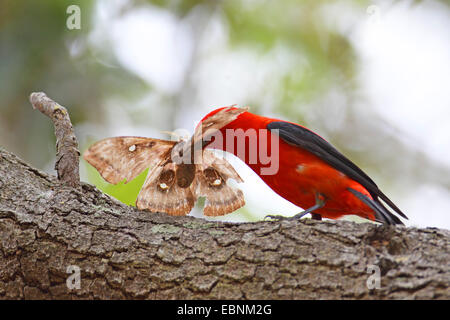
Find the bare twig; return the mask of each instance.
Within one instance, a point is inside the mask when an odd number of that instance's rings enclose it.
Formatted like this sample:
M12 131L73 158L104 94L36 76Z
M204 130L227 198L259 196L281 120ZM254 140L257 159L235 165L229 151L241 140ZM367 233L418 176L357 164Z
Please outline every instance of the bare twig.
M80 188L79 163L79 157L80 153L78 149L78 144L69 115L66 109L51 99L43 92L39 92L30 94L30 101L34 109L37 109L50 118L53 122L55 128L56 144L56 156L55 169L57 172L59 180L66 185L76 188Z

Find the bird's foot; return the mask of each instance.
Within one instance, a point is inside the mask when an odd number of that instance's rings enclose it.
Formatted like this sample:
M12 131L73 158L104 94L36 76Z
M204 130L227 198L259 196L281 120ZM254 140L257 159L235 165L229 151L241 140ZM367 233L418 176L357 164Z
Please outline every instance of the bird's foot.
M311 215L311 219L316 220L322 220L322 218L320 214L312 213L307 211L303 211L293 216L287 217L288 216L276 215L268 215L264 217L264 220L270 219L275 221L288 220L298 220L302 218L307 214L310 213Z
M325 205L326 199L325 201L325 196L319 193L316 193L316 204L313 206L293 216L289 217L278 215L269 215L265 216L264 220L269 219L276 220L274 221L289 220L298 220L307 214L311 214L313 220L321 220L321 215L313 212L323 207Z
M268 220L268 219L276 221L286 220L284 219L290 218L285 216L279 215L266 215L264 218L264 220Z
M274 215L268 215L264 217L264 220L270 219L275 221L288 220L297 220L301 218L309 212L302 212L292 216L288 217L290 216Z

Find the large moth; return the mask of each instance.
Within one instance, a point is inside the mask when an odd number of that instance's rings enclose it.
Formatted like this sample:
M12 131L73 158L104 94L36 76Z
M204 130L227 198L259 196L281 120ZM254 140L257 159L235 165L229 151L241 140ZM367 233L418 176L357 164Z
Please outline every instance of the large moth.
M203 211L206 216L218 216L233 212L245 204L244 197L242 191L227 184L227 180L231 178L238 182L244 182L231 165L225 159L217 157L211 150L200 150L202 153L201 160L188 163L174 161L174 155L181 157L193 141L173 141L131 136L129 137L116 137L104 139L92 145L83 155L84 159L98 170L102 177L109 183L116 184L124 180L131 181L149 167L149 172L137 198L136 203L137 208L144 209L154 212L164 212L170 215L187 215L191 210L199 197L205 197L206 199Z

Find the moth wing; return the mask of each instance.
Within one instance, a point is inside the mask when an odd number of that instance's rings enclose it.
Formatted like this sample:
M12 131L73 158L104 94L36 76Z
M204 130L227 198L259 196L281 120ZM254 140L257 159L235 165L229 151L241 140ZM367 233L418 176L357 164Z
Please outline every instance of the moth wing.
M222 176L226 177L227 178L224 180L233 179L237 182L240 183L244 182L240 175L236 172L234 168L228 161L223 158L216 156L213 151L207 150L205 150L203 154L205 164L210 164L214 167L219 170Z
M83 158L95 168L108 183L117 184L125 179L126 183L132 180L147 168L157 166L171 149L176 142L164 140L141 137L114 137L104 139L99 141L94 144L84 153Z
M197 165L196 173L196 177L192 186L195 197L203 196L206 198L205 205L203 212L206 216L221 216L232 212L245 205L244 195L241 190L233 187L227 184L227 179L232 178L239 182L243 181L231 165L224 159L219 158L211 151L205 149L202 159L202 163Z
M177 216L186 215L191 211L194 206L196 199L190 188L183 188L178 185L177 180L177 165L173 163L169 163L165 165L160 165L155 168L149 173L137 198L136 205L140 210L145 209L154 212L163 212L168 214Z

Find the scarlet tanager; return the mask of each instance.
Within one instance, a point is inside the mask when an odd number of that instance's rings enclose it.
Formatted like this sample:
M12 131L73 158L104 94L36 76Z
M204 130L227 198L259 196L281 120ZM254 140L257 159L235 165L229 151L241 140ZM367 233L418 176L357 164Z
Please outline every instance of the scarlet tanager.
M246 109L234 107L223 107L215 110L206 115L197 126L195 135L202 137L202 147L220 149L234 154L241 158L252 170L256 172L271 189L284 198L296 205L306 210L289 219L297 219L308 213L315 219L327 218L336 219L344 215L357 215L364 218L387 224L403 224L396 214L407 219L404 213L382 192L371 178L327 141L312 131L301 125L286 121L265 117L250 113ZM268 153L277 151L278 169L270 174L260 174L267 165L267 161L261 157L261 148L268 148ZM228 132L244 132L244 145L235 144L236 136L227 135ZM251 151L256 145L258 158L252 158ZM275 147L273 138L277 138L278 151ZM247 132L252 132L256 135L253 140ZM223 140L217 143L218 132ZM281 218L278 216L267 216L273 218ZM204 132L211 132L210 136Z

